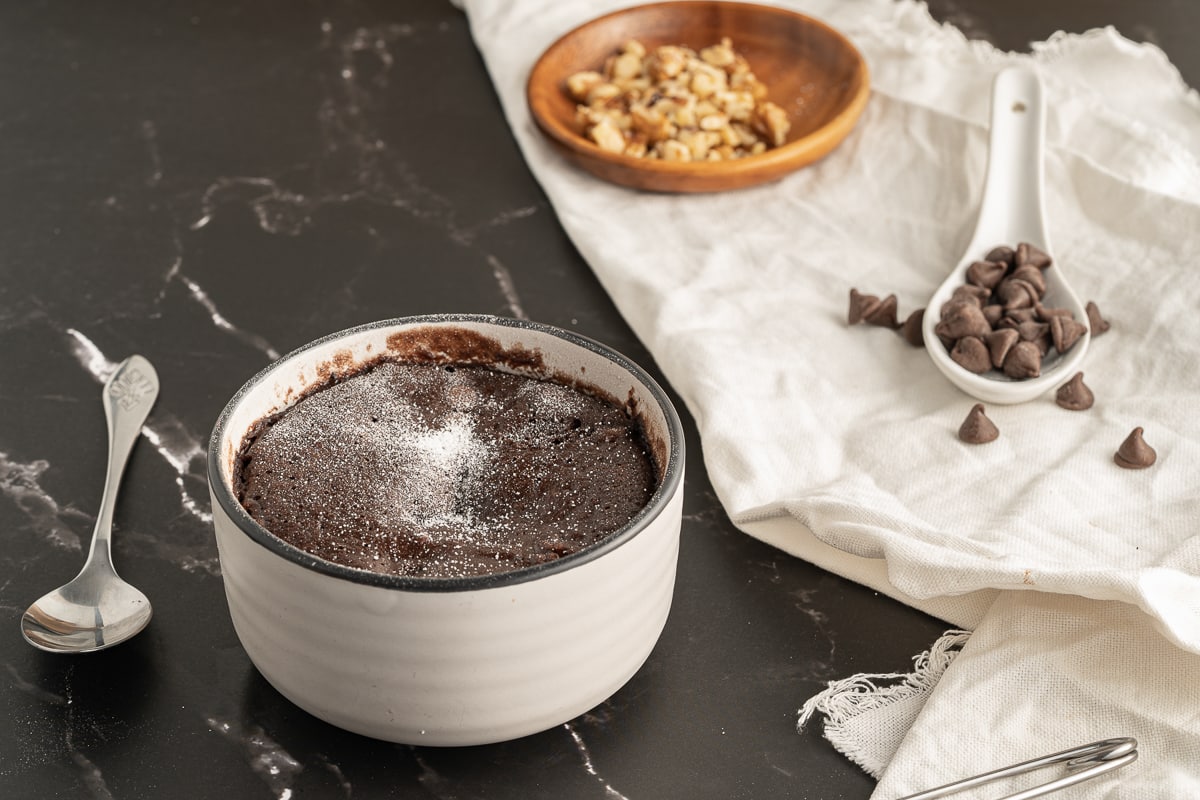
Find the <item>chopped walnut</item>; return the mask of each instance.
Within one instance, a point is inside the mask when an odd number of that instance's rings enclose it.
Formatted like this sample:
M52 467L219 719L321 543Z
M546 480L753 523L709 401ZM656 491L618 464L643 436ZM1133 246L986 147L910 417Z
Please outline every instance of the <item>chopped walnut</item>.
M589 128L589 137L600 147L608 152L623 153L626 148L626 142L623 133L610 117L602 117Z
M737 54L733 50L730 39L725 38L718 44L705 48L700 51L700 58L706 63L718 67L725 68L734 64L737 58Z
M754 120L756 128L761 132L776 146L783 144L790 126L786 113L782 108L768 100L756 107Z
M668 161L719 161L760 154L785 142L791 125L784 109L766 100L767 89L755 76L745 58L735 51L728 37L698 52L683 46L665 45L649 50L638 40L629 40L605 62L603 72L581 71L566 78L565 92L578 103L576 116L585 135L605 151Z
M571 97L578 102L590 102L589 95L592 89L605 82L604 76L594 71L583 71L572 75L567 80L567 90Z

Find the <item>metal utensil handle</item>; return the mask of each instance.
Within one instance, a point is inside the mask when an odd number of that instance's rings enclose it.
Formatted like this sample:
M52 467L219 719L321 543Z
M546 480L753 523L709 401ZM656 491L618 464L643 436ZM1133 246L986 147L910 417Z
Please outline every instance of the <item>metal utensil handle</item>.
M105 384L102 395L108 431L109 445L108 461L104 488L87 563L89 567L93 560L105 560L111 568L110 546L112 519L118 486L134 444L159 392L159 381L156 371L149 361L137 354L123 360Z
M1030 800L1082 782L1122 767L1137 760L1137 741L1129 736L1102 740L1012 765L904 797L897 800L932 800L998 780L1058 764L1065 765L1070 772L1062 777L1004 797L998 800Z

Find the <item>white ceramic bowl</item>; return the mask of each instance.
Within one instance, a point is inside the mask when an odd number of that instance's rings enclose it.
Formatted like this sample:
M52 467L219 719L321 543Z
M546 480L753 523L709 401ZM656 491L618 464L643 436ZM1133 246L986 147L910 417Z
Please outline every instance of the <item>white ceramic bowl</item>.
M679 418L665 394L642 369L611 349L575 334L536 323L492 317L457 315L388 320L333 334L287 355L248 381L223 410L210 439L208 471L216 536L228 604L236 632L254 665L276 689L302 708L329 723L368 736L409 744L470 745L513 739L564 723L607 699L640 668L661 634L673 595L681 519L684 447ZM451 330L493 342L500 361L540 374L577 379L629 404L640 416L660 470L660 486L647 507L626 526L596 546L541 565L495 575L466 578L399 577L356 570L316 558L272 535L245 512L231 489L240 440L254 422L287 406L309 387L381 355L420 352L462 364L464 354L445 342Z

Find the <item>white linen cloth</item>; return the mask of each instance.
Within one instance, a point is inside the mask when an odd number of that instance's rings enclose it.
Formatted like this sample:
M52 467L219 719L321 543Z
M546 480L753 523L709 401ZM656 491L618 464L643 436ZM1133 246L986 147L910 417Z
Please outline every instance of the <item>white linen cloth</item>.
M620 0L465 0L471 26L518 142L565 229L690 410L699 428L707 471L729 516L745 532L975 632L941 683L988 688L968 710L940 687L883 775L878 796L894 796L1023 759L1107 736L1142 734L1142 759L1103 783L1102 797L1164 796L1152 789L1190 779L1200 763L1200 720L1180 720L1160 688L1173 685L1175 699L1200 709L1200 409L1200 102L1157 48L1128 42L1111 29L1054 37L1027 55L1004 54L933 21L922 4L884 0L790 0L776 4L819 17L843 31L865 55L872 73L872 98L854 133L829 157L770 186L712 195L658 195L608 185L567 164L535 128L524 101L524 82L540 51L573 26L626 4ZM922 305L958 258L971 233L984 173L990 83L1000 66L1018 61L1037 63L1048 101L1046 205L1053 253L1081 297L1097 301L1113 329L1093 342L1084 369L1098 402L1089 412L1065 412L1049 396L1018 406L988 408L1001 439L984 446L964 446L955 432L974 401L950 385L919 350L886 329L846 326L848 290L899 295L902 317ZM1158 453L1158 464L1142 472L1116 468L1111 455L1136 425ZM1085 669L1067 684L1064 671L1084 653L1103 672L1089 688ZM1136 645L1156 654L1150 662L1128 649Z

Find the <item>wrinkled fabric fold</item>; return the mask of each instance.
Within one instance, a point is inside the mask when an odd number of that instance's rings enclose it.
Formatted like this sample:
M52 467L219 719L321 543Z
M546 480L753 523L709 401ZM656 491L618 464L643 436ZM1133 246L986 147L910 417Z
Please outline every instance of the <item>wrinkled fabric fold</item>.
M1200 652L1200 497L1196 492L1200 446L1194 427L1200 407L1200 288L1200 101L1159 49L1131 42L1112 29L1052 37L1025 55L1003 53L932 20L922 4L884 0L796 0L774 3L821 18L844 32L866 56L872 75L873 95L856 129L831 156L772 185L721 194L681 196L641 193L603 183L566 163L536 129L524 101L524 81L539 52L571 28L627 2L466 0L470 23L518 143L569 236L696 419L709 477L732 521L749 534L964 627L991 625L997 597L1029 595L1009 602L1040 602L1042 593L1118 604L1185 657ZM900 320L921 306L960 256L973 228L984 176L990 83L1000 66L1018 61L1036 64L1047 95L1046 207L1053 254L1081 298L1096 301L1113 328L1093 342L1083 369L1097 400L1089 411L1065 411L1049 395L1019 406L987 408L1001 435L990 444L967 447L955 435L974 401L948 384L923 352L889 329L847 325L848 290L898 297ZM1135 426L1159 454L1153 468L1133 472L1115 466L1112 455ZM1039 675L1010 670L1004 680L1006 703L1041 688ZM1071 713L1090 714L1083 697Z

